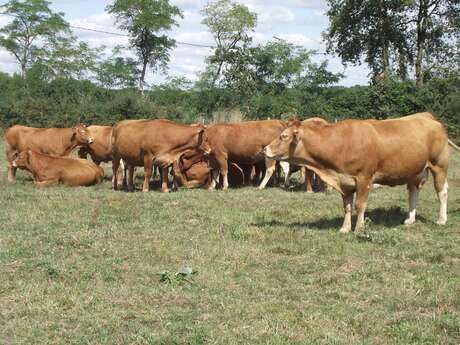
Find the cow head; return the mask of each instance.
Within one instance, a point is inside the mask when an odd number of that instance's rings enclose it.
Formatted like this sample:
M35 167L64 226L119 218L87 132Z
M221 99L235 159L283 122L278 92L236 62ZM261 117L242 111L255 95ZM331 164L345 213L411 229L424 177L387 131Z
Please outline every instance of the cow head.
M28 167L30 163L30 150L26 150L28 151L23 151L18 154L17 153L12 162L12 166L15 167L23 169Z
M198 146L198 150L202 152L203 152L204 155L207 156L212 152L212 149L207 136L205 128L207 127L203 127L201 130L199 137Z
M76 140L78 144L84 145L86 144L90 144L94 142L94 138L90 135L88 128L83 124L78 124L72 128L73 133Z
M287 160L291 155L297 145L299 141L299 132L300 122L297 121L296 123L282 131L279 137L271 142L268 146L264 147L263 152L266 157L270 159L283 160Z

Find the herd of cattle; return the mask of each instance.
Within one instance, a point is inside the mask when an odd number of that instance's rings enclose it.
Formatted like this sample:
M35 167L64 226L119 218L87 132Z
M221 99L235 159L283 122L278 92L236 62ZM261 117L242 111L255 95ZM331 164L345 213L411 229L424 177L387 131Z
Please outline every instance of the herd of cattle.
M85 186L101 183L105 171L98 166L102 162L112 162L114 191L122 184L129 190L134 190L134 167L144 167L143 191L149 191L154 167L158 167L161 179L161 190L166 193L169 189L168 173L171 169L174 186L197 187L201 185L214 190L220 180L222 188L227 189L230 184L244 184L253 183L263 176L258 188L264 188L278 167L283 169L286 184L293 170L300 169L304 172L307 190L311 192L313 175L342 194L345 215L341 232L350 232L353 197L356 192L356 207L358 214L355 230L361 230L364 225L364 216L369 192L373 184L388 185L392 186L406 184L409 192L409 214L404 224L415 223L416 206L419 190L431 171L440 203L438 224L444 225L447 220L447 173L449 161L449 146L460 150L448 137L444 126L430 113L418 113L397 119L385 120L348 120L332 123L319 118L311 118L303 121L293 120L286 121L276 120L253 121L237 123L222 123L206 126L198 124L186 125L162 119L156 120L124 120L113 126L90 126L78 125L72 128L34 128L16 125L7 130L4 137L8 168L8 180L14 182L17 167L30 171L37 186L47 186L60 183L71 186ZM67 157L78 146L80 159L91 155L92 161Z

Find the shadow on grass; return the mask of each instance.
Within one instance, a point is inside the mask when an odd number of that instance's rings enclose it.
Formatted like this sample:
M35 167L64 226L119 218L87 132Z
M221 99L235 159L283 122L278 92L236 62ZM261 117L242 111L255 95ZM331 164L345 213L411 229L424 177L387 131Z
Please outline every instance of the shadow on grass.
M303 230L307 229L314 230L325 230L338 229L342 226L343 218L341 215L340 217L328 218L324 218L310 222L301 222L285 223L275 219L267 222L255 223L251 225L262 227L279 227L281 226L289 228L293 230ZM406 217L406 213L402 211L399 207L394 207L389 209L375 209L365 213L366 219L370 219L370 223L373 225L381 225L385 227L393 227L402 225ZM422 216L417 216L417 222L427 223L427 219ZM356 223L356 215L353 218L353 227Z

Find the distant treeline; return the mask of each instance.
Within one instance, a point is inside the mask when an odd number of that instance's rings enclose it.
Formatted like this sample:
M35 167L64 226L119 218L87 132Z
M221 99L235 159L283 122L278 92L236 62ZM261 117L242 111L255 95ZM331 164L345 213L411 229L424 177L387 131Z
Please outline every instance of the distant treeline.
M311 87L278 89L255 92L247 97L235 94L231 89L188 87L174 81L151 89L142 96L136 89L106 89L87 80L57 79L46 81L29 75L26 80L17 75L11 76L0 72L0 127L5 128L15 124L20 124L39 127L58 127L71 126L79 122L87 124L112 124L124 119L149 118L166 118L180 122L205 122L278 118L284 119L294 116L301 119L313 116L319 116L331 121L350 118L363 119L373 118L382 119L400 116L420 111L433 111L448 129L450 136L456 140L460 140L460 81L456 79L432 79L422 88L417 89L414 81L401 81L387 80L371 86L339 87Z

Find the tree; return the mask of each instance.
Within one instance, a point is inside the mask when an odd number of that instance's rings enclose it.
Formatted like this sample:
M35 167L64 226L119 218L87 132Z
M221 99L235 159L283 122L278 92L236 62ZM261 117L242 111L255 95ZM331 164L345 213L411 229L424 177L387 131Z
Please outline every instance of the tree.
M230 0L217 0L216 2L210 3L203 8L201 13L204 17L202 24L207 25L214 38L217 45L213 55L208 59L210 71L212 75L211 85L214 86L216 82L220 77L226 63L235 59L235 54L243 55L242 50L246 50L252 40L248 33L253 32L257 22L257 15L249 10L245 5L239 4ZM240 52L235 51L240 50Z
M179 8L170 4L168 0L115 0L115 2L107 7L108 12L114 15L120 29L128 31L130 36L130 45L136 52L141 69L139 80L139 90L143 93L145 82L145 78L148 65L154 71L161 69L166 69L169 58L169 52L175 45L175 40L170 38L165 34L160 33L166 30L170 30L173 26L177 26L176 17L183 17L182 13Z
M109 88L135 88L140 76L140 70L138 67L138 62L134 59L130 57L123 57L119 55L120 51L123 47L119 46L114 49L111 57L98 64L96 71L96 80L103 86Z
M20 65L21 71L21 75L25 77L27 70L31 65L34 60L39 49L37 42L41 40L47 41L55 39L61 33L69 33L69 28L67 23L63 18L63 13L54 13L49 9L50 2L43 0L27 0L23 1L15 0L10 0L7 4L0 6L3 13L12 16L14 19L8 24L0 29L0 44L14 56Z
M408 4L406 0L327 0L329 7L327 14L331 23L323 36L327 43L327 51L337 54L341 58L343 63L360 64L363 57L372 71L373 80L389 78L391 72L391 56L398 55L400 74L404 76L406 68L406 62L412 59L407 45L405 13L408 9Z
M50 37L48 44L45 47L37 49L35 65L39 65L46 79L54 79L59 77L64 78L70 78L81 79L89 73L95 71L97 56L103 47L96 49L90 48L86 42L79 42L75 36L70 35L68 36L60 36Z
M415 71L417 88L419 88L423 85L426 74L437 63L444 63L446 59L455 47L455 39L460 36L460 0L412 0L410 10L408 14L408 23L411 24L411 40L415 53Z

